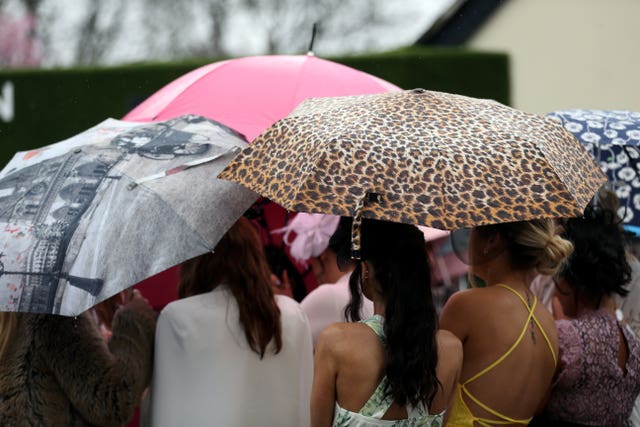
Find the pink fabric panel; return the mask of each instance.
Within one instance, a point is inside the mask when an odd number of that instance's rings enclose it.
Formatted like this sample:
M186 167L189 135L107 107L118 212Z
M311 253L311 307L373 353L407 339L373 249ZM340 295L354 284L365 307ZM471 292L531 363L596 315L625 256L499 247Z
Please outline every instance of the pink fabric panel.
M248 57L225 61L204 66L180 78L161 89L125 116L124 120L165 120L185 114L198 114L220 122L243 134L250 141L278 120L285 117L304 99L312 97L340 96L375 93L401 90L392 84L373 76L343 65L311 56L281 56Z

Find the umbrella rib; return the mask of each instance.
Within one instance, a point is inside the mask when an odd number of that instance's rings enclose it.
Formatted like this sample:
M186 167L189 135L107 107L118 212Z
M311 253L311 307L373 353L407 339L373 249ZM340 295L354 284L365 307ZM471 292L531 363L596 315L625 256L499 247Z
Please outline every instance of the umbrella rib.
M102 231L107 221L107 215L104 215L101 220L99 228L99 232L97 234L98 237L96 242L94 255L91 267L91 277L95 277L97 272L98 261L99 257L96 255L100 255L103 238L102 239L103 234ZM109 196L106 208L110 207L112 203L116 193L116 185L110 185L111 189L111 193Z
M130 190L141 184L165 177L170 176L183 171L218 159L230 153L238 153L241 149L236 146L231 147L231 148L216 155L201 159L197 159L163 171L135 180L126 188Z
M308 163L306 170L302 171L302 174L306 174L307 179L311 174L315 167L321 155L325 153L325 149L321 150L315 150L316 152ZM300 179L297 187L295 192L295 196L292 200L297 200L300 194L300 190L305 182L305 179ZM337 138L333 138L323 144L323 148L324 148L333 141L337 142Z
M447 204L448 200L445 196L446 190L445 185L445 181L441 179L440 189L441 187L441 195L443 204L443 208L444 212L447 212ZM445 150L439 149L438 150L438 157L436 161L436 165L441 159L444 161L443 156L443 151Z
M535 147L537 152L539 152L546 162L550 165L554 175L562 185L564 189L570 196L573 200L575 204L579 206L579 202L574 194L570 191L570 187L565 180L557 171L555 167L553 167L553 158L548 156L545 149L545 145L533 140L528 134L524 133L518 129L512 127L511 131L513 135L523 139ZM496 127L496 121L494 116L484 114L483 117L489 121L493 127ZM595 165L595 160L592 159L594 163ZM499 128L499 123L497 123Z
M210 252L214 249L207 243L207 240L196 230L192 227L179 215L173 209L169 209L174 212L179 219L200 239L203 244L203 246L207 247ZM137 185L132 188L139 187L148 192L160 200L165 204L164 199L149 187L146 185ZM132 185L135 181L132 177L128 175L122 172L121 178L126 178L132 182L126 188Z

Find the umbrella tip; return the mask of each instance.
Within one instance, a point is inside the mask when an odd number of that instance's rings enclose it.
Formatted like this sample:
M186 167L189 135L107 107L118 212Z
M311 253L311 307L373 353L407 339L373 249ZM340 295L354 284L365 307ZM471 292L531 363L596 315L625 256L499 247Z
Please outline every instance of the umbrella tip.
M307 56L315 56L313 49L317 31L317 22L314 22L312 26L312 33L310 42L307 54Z

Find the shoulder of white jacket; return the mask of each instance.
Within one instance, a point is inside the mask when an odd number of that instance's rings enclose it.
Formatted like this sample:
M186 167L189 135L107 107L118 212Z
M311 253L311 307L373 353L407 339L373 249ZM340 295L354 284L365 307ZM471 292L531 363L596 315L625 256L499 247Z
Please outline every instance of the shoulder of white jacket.
M276 302L281 312L282 317L302 317L306 323L306 315L304 311L299 303L293 299L287 296L281 295L275 295Z

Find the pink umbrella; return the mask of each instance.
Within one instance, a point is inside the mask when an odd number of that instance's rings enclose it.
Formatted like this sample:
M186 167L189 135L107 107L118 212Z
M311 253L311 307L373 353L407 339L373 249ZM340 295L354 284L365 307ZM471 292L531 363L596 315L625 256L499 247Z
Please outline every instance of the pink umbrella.
M190 72L168 84L126 115L123 120L141 121L164 120L186 114L198 114L220 122L243 134L250 141L278 120L284 118L305 98L381 93L401 90L397 86L371 75L340 64L308 55L289 56L276 55L238 58L209 64Z
M346 66L310 55L287 56L286 55L246 57L222 61L203 66L180 77L159 90L125 116L123 120L138 121L149 121L169 119L185 114L198 114L220 122L243 134L250 141L278 120L285 117L305 98L381 93L401 90L397 86L371 75ZM155 308L159 309L177 297L176 287L178 276L177 268L172 268L137 285L143 294L148 298ZM269 231L286 225L287 215L284 209L274 204L270 204L264 207L262 228L268 228L262 232L265 243L270 239L274 245L281 245L281 235L272 235ZM307 287L312 288L316 285L312 274L308 276Z

